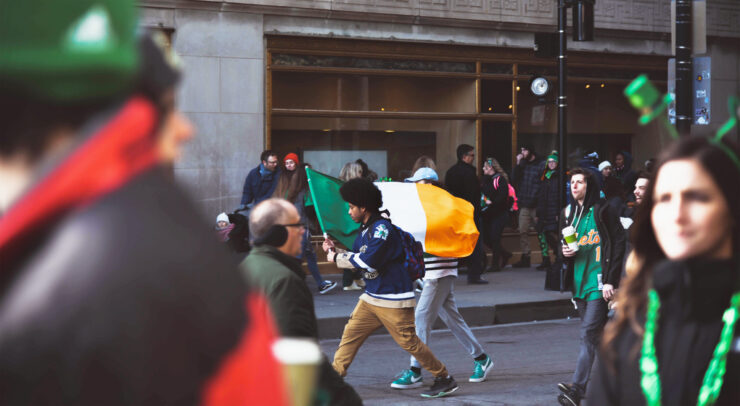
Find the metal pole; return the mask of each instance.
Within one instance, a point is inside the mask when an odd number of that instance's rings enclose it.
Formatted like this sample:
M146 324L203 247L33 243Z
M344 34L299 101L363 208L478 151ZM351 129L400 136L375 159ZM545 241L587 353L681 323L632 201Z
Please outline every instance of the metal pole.
M680 136L690 136L691 126L694 114L693 109L693 72L692 49L692 0L676 0L676 47L675 51L676 59L676 125Z
M567 0L558 0L558 25L559 45L558 68L558 97L556 102L558 107L558 129L559 151L559 160L558 173L561 190L559 194L559 206L561 210L565 207L566 198L565 175L567 164L567 145L566 141L567 133L567 98L566 94L567 82L567 74L566 70L567 66L567 38L566 34L567 18Z

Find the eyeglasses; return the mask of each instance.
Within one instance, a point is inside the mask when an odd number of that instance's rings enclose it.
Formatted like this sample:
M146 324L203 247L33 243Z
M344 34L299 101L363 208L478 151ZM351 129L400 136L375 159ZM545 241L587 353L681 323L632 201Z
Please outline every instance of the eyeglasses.
M268 159L267 163L270 165L277 165L278 163L277 159L276 161L269 161Z
M465 156L475 156L475 153L474 152L470 152L470 153L465 154Z

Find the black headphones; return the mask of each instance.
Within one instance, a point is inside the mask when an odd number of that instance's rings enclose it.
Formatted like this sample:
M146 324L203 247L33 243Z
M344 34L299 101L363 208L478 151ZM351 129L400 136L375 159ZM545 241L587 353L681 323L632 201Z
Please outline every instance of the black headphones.
M272 246L277 247L284 245L288 238L288 231L286 226L278 224L271 226L264 235L254 240L254 245L268 245Z

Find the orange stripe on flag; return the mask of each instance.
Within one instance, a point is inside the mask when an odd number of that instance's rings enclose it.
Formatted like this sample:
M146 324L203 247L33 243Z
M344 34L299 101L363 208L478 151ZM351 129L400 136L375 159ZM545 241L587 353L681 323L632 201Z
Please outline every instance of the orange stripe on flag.
M435 186L427 184L417 184L417 191L426 216L427 226L425 241L425 251L433 255L447 257L466 257L472 253L478 238L479 233L475 225L473 215L474 211L473 207L469 202L453 196L444 190Z

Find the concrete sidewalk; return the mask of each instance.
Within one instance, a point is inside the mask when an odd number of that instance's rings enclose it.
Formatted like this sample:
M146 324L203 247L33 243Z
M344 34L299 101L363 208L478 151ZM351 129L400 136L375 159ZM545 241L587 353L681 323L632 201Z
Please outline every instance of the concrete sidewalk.
M500 272L483 274L483 278L489 281L489 285L468 285L464 273L459 277L455 286L455 299L462 315L470 326L481 326L558 319L578 316L570 300L571 292L562 293L544 290L545 272L538 271L533 268L516 269L509 267ZM340 338L344 327L362 291L343 291L341 285L341 275L323 275L325 279L337 281L338 287L324 295L318 295L314 279L308 275L306 280L310 289L314 294L316 312L319 324L319 339ZM438 319L434 329L445 329L444 324ZM384 329L378 329L374 334L388 334Z

